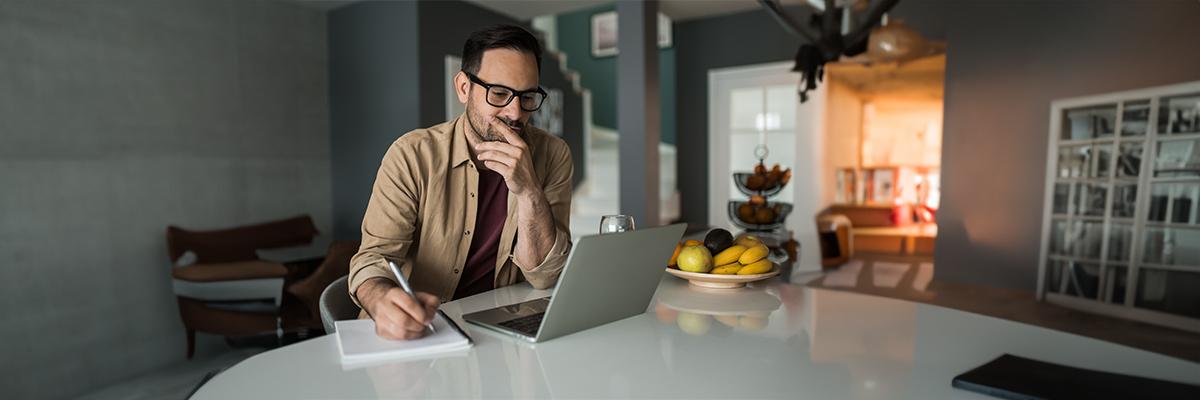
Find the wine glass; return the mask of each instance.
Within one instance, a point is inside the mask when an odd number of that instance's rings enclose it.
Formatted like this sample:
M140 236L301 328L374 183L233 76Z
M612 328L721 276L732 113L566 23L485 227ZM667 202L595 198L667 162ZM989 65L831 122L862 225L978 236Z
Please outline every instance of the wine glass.
M616 233L635 230L635 226L634 217L627 215L607 215L602 217L599 234L603 234Z

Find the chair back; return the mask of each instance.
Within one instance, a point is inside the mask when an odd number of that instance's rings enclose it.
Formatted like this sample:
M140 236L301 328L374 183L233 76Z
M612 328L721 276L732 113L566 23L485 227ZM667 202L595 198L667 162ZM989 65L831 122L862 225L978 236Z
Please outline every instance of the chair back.
M319 307L322 323L327 334L331 334L337 332L333 322L340 320L357 319L360 309L349 297L348 288L347 276L342 276L334 281L325 288L320 297Z
M318 233L310 216L304 215L282 220L210 231L193 231L174 226L167 226L167 239L168 255L173 263L186 252L191 251L197 256L196 263L204 264L254 260L259 259L255 250L298 246L310 244Z
M853 225L850 219L844 215L823 213L816 216L815 220L817 229L823 267L832 267L841 265L847 262L853 254L852 239L850 232Z

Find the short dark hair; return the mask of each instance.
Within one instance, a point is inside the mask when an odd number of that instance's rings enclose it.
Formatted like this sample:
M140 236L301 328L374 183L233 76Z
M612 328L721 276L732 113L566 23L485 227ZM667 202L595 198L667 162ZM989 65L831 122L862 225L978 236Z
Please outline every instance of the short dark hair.
M483 54L487 49L505 48L530 53L535 57L539 73L542 57L542 48L537 38L524 28L513 25L495 25L474 32L468 37L463 48L461 69L472 74L478 74Z

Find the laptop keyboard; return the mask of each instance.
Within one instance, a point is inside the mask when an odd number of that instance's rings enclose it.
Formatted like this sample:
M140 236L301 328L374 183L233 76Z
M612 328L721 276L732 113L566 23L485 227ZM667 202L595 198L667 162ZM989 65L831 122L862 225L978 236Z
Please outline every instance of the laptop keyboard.
M506 321L499 323L499 325L519 332L531 337L536 336L545 314L544 312L535 314Z

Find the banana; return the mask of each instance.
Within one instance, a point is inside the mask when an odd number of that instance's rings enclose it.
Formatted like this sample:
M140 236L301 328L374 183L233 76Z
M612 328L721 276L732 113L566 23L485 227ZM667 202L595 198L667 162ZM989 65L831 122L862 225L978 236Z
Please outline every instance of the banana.
M773 266L770 260L762 259L758 261L743 267L737 271L737 275L755 275L770 272Z
M747 248L747 249L761 243L757 237L748 235L739 237L735 240L735 244L740 245Z
M717 267L710 271L711 274L733 275L738 273L743 267L743 266L735 262Z
M766 257L769 251L765 245L761 244L757 244L743 252L738 259L738 262L744 265L750 265Z
M713 261L715 265L723 266L724 265L738 262L740 257L747 249L746 247L738 245L733 245L714 256Z

